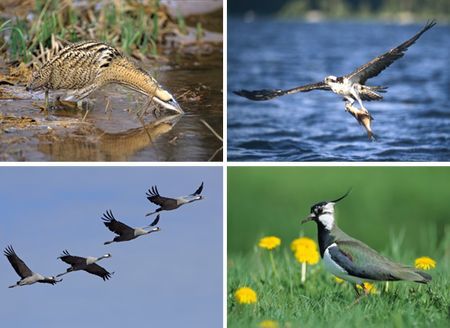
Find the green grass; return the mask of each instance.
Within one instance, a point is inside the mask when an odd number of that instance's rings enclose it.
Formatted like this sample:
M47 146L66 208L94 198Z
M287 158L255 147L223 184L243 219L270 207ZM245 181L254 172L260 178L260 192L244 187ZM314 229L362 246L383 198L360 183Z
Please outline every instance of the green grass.
M450 189L448 183L450 168L408 167L393 168L383 167L346 168L328 167L303 167L265 168L236 167L228 169L228 327L257 327L262 320L270 319L279 322L281 327L429 327L446 327L450 319L449 285L450 262ZM337 284L332 275L325 271L321 263L308 267L306 285L300 283L301 268L289 248L290 242L299 236L307 236L317 241L315 223L300 225L300 219L307 215L312 204L323 200L336 198L343 194L349 187L353 187L352 193L337 206L338 225L350 235L363 241L394 260L412 266L416 257L429 256L437 261L437 268L429 271L433 278L431 284L425 285L408 282L391 282L389 292L384 292L384 283L375 284L380 293L362 299L358 304L351 306L355 298L353 289L349 283ZM277 274L273 271L268 251L255 247L260 237L274 235L282 238L282 246L273 252ZM252 287L258 293L258 302L253 305L237 304L233 295L236 289L243 286Z
M449 249L450 238L432 253L437 262L437 269L428 271L433 277L432 283L425 285L408 282L390 282L388 292L384 291L385 283L375 283L378 293L362 298L358 304L351 306L356 296L353 289L349 283L337 284L332 275L325 271L321 263L308 267L305 285L300 284L300 264L296 261L288 247L288 241L283 241L284 246L274 252L276 272L273 271L267 250L257 249L246 255L229 255L228 260L228 327L257 327L260 321L270 319L279 322L281 327L321 327L325 326L338 327L413 327L445 327L450 319L449 306L448 258L443 259L444 245ZM257 292L258 300L256 304L238 304L234 298L234 291L241 286L249 286ZM411 264L417 255L392 242L390 247L403 249L401 257L396 257L391 253L385 254L398 261Z

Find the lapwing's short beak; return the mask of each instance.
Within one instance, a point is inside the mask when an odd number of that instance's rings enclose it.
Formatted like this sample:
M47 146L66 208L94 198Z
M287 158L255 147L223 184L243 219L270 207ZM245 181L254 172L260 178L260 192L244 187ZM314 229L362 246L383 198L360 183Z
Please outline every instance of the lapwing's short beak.
M315 219L316 216L312 213L310 214L306 217L306 218L301 221L301 224L303 224L307 222L312 221L314 219Z

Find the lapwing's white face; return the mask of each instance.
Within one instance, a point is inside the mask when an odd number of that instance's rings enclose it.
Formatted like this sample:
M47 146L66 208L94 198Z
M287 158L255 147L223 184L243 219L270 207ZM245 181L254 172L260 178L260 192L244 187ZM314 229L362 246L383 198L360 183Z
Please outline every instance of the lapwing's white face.
M311 209L311 213L310 217L315 221L320 222L327 230L331 230L334 224L334 207L335 203L333 202L324 202L314 205Z
M331 230L334 224L334 203L331 203L331 202L326 204L326 205L322 207L322 212L318 217L318 221L320 221L327 230Z

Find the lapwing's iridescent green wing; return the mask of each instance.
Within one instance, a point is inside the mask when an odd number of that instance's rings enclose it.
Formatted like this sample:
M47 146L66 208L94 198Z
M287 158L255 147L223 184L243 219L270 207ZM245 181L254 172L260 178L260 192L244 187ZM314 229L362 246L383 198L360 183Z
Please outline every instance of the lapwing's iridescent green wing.
M385 281L390 280L397 280L402 279L398 274L405 269L407 269L407 267L396 263L381 255L363 243L362 242L351 240L353 241L336 241L337 247L330 247L329 252L332 260L336 262L351 275L370 280L381 280Z

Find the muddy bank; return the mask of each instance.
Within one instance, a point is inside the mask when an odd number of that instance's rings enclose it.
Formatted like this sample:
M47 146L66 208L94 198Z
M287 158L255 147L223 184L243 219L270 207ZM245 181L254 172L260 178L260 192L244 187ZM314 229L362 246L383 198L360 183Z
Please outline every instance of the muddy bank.
M180 56L175 55L166 62L153 62L151 68L147 62L145 69L152 72L161 84L172 91L186 113L185 115L175 115L171 112L154 113L150 107L140 119L137 113L145 102L144 97L119 85L112 85L97 91L89 97L90 101L81 109L72 108L62 104L45 114L40 108L43 103L42 94L28 93L22 85L12 86L7 83L0 84L0 93L5 99L0 99L0 159L4 161L193 161L222 160L222 152L214 153L223 145L200 120L204 119L222 136L222 50L213 46L209 54L191 54Z

